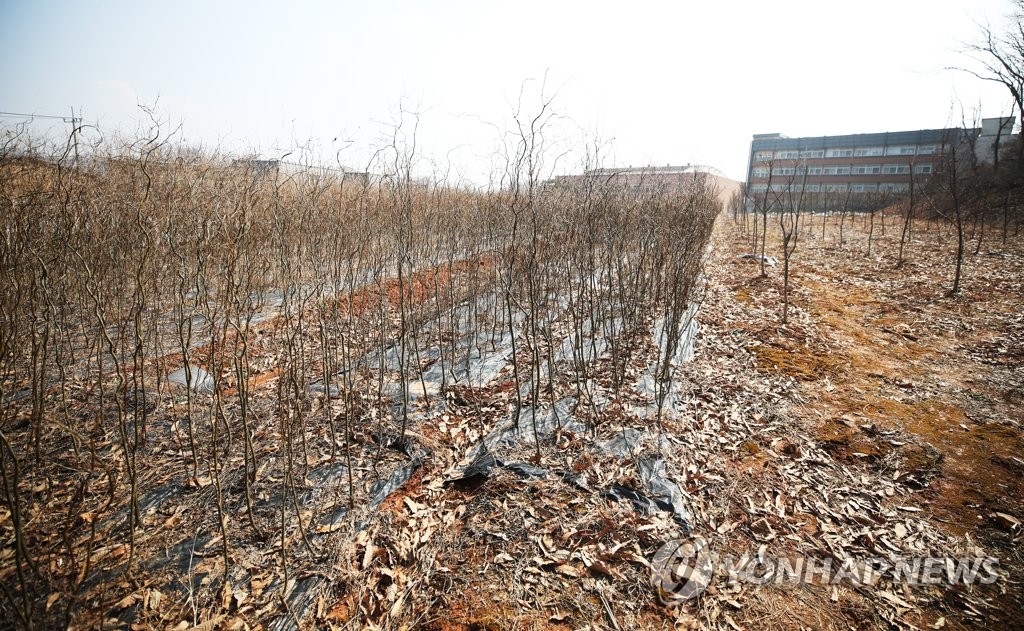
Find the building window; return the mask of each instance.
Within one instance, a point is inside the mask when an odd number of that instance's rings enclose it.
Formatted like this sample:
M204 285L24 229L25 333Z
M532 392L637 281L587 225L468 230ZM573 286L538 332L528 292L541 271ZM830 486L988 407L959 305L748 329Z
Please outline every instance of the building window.
M795 169L791 167L777 167L772 170L772 174L780 176L790 176L795 174Z
M765 168L753 168L752 171L752 178L767 178L769 175L769 169Z
M914 155L916 152L916 146L891 146L886 148L885 155Z
M873 184L855 184L851 186L851 192L858 193L875 192L877 189L877 185Z
M796 159L799 155L799 151L778 151L774 154L776 159Z
M879 191L888 192L905 192L909 191L909 183L884 183L879 185Z
M749 187L750 193L763 193L767 191L767 184L754 184Z
M854 154L855 157L878 156L883 155L883 147L862 147L855 149Z
M828 166L823 168L822 175L850 175L850 167L846 166Z
M818 184L807 184L805 188L806 192L819 192L820 190L820 185Z
M829 149L826 153L826 157L832 158L837 157L853 157L853 149Z
M905 174L909 174L910 170L909 165L884 165L882 168L882 174L889 175Z
M932 164L918 164L920 165L915 165L914 170L916 174L932 174Z
M823 187L826 192L844 192L847 188L847 184L824 184Z
M771 151L757 151L754 157L756 161L764 161L771 160L773 155Z
M935 154L936 150L936 145L923 145L918 148L918 154L923 155L931 155Z
M859 166L855 166L852 171L853 175L872 175L880 173L880 165L861 165Z
M820 158L824 157L824 150L807 150L799 152L799 158L803 159L806 158Z
M822 168L820 167L809 167L807 170L807 174L812 176L821 175L822 173Z

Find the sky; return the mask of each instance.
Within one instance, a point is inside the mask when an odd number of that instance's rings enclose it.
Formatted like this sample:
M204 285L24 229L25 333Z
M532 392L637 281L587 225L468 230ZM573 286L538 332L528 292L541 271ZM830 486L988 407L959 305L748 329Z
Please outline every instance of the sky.
M544 131L551 155L544 168L553 174L579 171L586 147L599 147L603 166L707 164L738 180L744 178L751 134L777 132L793 137L945 127L960 122L960 109L986 117L1009 113L1010 99L1004 88L945 68L968 63L961 51L983 24L1003 25L1011 8L1007 0L709 1L646 2L476 1L265 2L261 0L90 1L0 0L0 111L65 116L73 110L105 132L136 129L147 105L190 143L272 158L303 145L315 157L360 167L393 138L400 123L402 147L415 150L416 171L484 185L500 164L515 112L528 119L550 98L552 117ZM38 119L32 125L58 132L69 127L58 120ZM20 120L0 114L0 125Z

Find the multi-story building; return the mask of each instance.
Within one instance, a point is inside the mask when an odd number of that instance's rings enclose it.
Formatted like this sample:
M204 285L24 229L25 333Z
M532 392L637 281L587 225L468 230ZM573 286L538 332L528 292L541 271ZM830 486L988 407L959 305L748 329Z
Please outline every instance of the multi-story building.
M710 165L691 165L675 166L611 167L586 170L583 175L572 175L558 176L549 181L552 184L569 184L586 177L596 177L606 181L632 187L643 185L663 187L668 190L684 190L691 186L697 178L714 187L723 206L729 203L731 196L741 189L739 183L726 177L722 172Z
M353 181L359 184L366 184L373 181L371 174L345 166L326 166L314 164L303 164L276 159L237 159L233 161L234 167L247 168L277 182L300 179L306 177L314 177L322 179Z
M997 147L1008 145L1014 121L1013 117L985 119L981 128L967 129L957 128L792 138L777 134L755 134L750 146L747 178L749 194L763 193L768 190L798 192L898 193L910 189L911 179L918 183L935 171L942 156L953 148L962 146L964 140L970 140L981 162L991 161Z

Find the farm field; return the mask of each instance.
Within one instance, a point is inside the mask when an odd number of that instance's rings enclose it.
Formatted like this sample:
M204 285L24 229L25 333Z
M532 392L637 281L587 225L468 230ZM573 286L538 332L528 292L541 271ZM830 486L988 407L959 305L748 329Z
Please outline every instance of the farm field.
M414 185L406 178L375 186L313 175L280 182L254 169L140 155L79 172L21 159L5 163L6 230L15 237L4 256L2 423L4 617L38 627L290 629L377 626L385 628L714 627L984 626L1019 623L1022 387L1021 239L992 229L984 248L966 260L962 296L945 296L951 262L948 224L918 221L897 268L900 217L845 216L840 244L838 219L807 214L791 261L788 316L782 323L782 271L742 257L752 251L751 221L721 212L718 189L697 175L677 188L618 186L595 180L541 184L529 178L493 194ZM780 582L736 579L720 572L689 580L699 593L685 602L657 582L659 550L668 543L699 539L717 554L758 559L802 556L841 565L867 558L995 558L988 583L870 581ZM772 235L766 253L782 248Z
M10 0L0 8L0 631L407 631L642 630L783 631L1012 631L1024 623L1024 0L759 3L601 2L254 2L96 3Z
M19 156L4 162L5 230L12 238L5 257L2 404L5 519L7 614L25 625L257 625L290 629L326 618L322 607L356 596L349 619L393 625L417 613L412 592L401 596L379 581L427 553L428 531L392 548L375 531L426 482L442 493L510 470L528 478L556 477L633 501L646 513L656 513L656 498L672 505L675 528L691 528L689 507L661 457L645 458L647 496L607 478L587 482L582 452L559 443L614 435L633 414L660 428L682 403L674 372L690 357L718 191L700 176L674 189L629 189L595 181L543 187L529 177L491 194L414 183L406 176L378 185L311 171L281 179L245 162L208 162L194 155L167 156L150 142L139 152L94 158L74 165ZM372 576L379 587L357 596L356 583ZM358 549L358 563L349 567L342 556ZM444 500L423 509L444 515Z

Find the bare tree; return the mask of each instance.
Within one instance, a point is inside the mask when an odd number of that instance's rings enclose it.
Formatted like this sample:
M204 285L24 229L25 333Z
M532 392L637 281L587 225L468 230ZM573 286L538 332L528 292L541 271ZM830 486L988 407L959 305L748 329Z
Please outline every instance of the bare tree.
M964 257L966 246L966 219L975 195L979 191L978 172L978 162L975 144L977 137L974 129L967 127L964 116L961 128L953 128L944 134L941 158L938 162L936 174L931 178L932 189L929 200L933 213L939 218L949 221L955 230L957 242L952 286L947 295L953 297L959 294L961 288Z
M776 161L773 153L771 157L757 161L760 167L767 170L768 176L764 191L759 196L756 192L752 192L752 197L754 201L755 211L761 215L760 239L760 273L762 277L767 275L766 266L766 244L767 224L769 211L773 208L778 200L777 191L773 191L773 178L777 171ZM755 254L757 251L757 241L758 235L756 219L753 243Z
M948 69L965 72L985 81L995 82L1005 87L1012 97L1017 112L1024 116L1024 0L1011 0L1012 9L1004 29L995 29L987 24L979 26L980 32L975 41L964 44L964 53L976 63L978 67L955 66ZM1017 143L1017 163L1019 169L1024 164L1024 143Z
M908 193L903 205L903 221L898 252L896 267L902 267L905 262L904 256L906 243L911 231L913 218L915 210L915 180L917 160L915 154L910 163L908 171Z
M788 323L788 319L790 276L790 268L791 260L797 246L800 223L800 217L806 189L807 169L805 165L803 168L796 168L786 182L786 186L779 201L779 224L781 232L783 249L783 305L782 324ZM800 184L795 184L799 172Z

